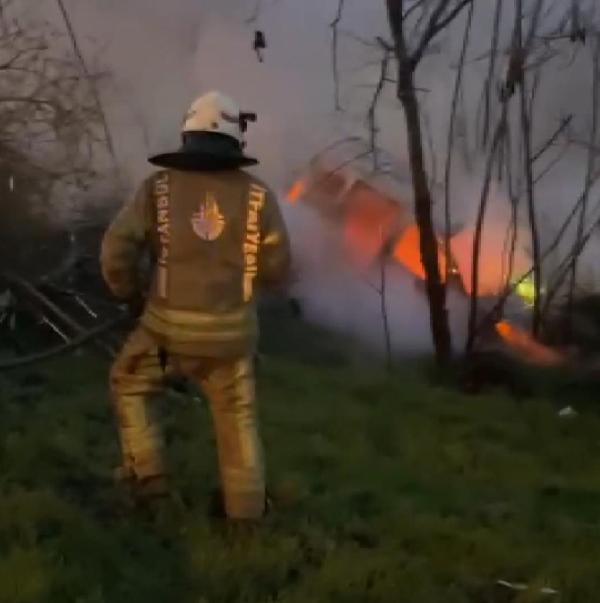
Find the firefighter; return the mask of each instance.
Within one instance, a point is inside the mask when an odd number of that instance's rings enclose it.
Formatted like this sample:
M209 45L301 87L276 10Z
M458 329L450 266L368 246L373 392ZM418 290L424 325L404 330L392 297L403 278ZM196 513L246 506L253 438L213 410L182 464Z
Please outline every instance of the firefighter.
M151 164L161 167L143 182L132 201L124 206L106 232L101 247L102 274L113 295L140 311L138 325L127 339L110 372L110 389L117 420L122 456L121 477L133 484L137 500L145 501L168 494L168 480L162 452L161 432L149 405L150 398L162 391L167 376L184 375L201 389L209 403L216 435L223 508L228 519L258 519L264 514L266 502L263 452L257 424L253 362L258 335L255 293L257 286L280 288L289 275L290 255L288 234L274 195L262 182L241 168L259 163L244 154L246 122L254 115L242 113L234 101L215 91L196 99L184 119L181 149L149 158ZM139 268L144 249L151 252L153 271L151 282L144 296Z

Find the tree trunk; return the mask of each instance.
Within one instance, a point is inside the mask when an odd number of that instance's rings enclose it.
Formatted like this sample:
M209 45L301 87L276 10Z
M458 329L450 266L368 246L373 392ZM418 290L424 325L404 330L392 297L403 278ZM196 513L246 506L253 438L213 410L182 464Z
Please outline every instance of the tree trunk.
M413 71L411 65L401 65L399 69L398 88L398 97L403 106L407 130L407 138L413 187L415 216L420 236L420 253L426 276L426 290L429 302L430 322L437 363L442 366L449 361L452 353L451 340L446 303L446 292L441 278L438 260L438 242L433 224L432 213L432 200L427 178L423 148L419 106L414 87Z

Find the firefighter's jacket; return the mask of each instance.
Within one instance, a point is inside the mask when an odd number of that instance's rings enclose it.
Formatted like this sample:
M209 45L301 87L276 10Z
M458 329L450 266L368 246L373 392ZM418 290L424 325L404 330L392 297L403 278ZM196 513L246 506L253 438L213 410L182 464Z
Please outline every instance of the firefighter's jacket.
M101 250L102 273L113 294L123 300L134 298L141 289L139 264L145 249L150 248L153 260L153 274L141 324L156 336L166 349L176 353L214 357L249 354L254 351L258 334L255 300L255 286L277 286L287 279L290 262L290 251L288 234L274 195L259 181L244 171L194 172L163 170L155 173L145 180L132 201L124 206L105 234Z

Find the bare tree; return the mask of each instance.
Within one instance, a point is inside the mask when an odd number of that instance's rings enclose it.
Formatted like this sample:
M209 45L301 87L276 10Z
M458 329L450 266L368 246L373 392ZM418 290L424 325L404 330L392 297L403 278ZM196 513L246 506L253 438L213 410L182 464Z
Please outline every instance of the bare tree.
M426 277L426 289L429 302L431 328L438 365L446 364L451 357L452 347L446 302L446 293L439 266L439 248L432 215L432 199L424 156L420 106L415 87L415 73L422 59L435 37L453 22L473 0L438 0L431 9L431 3L418 2L407 8L403 0L386 0L388 18L393 38L392 46L398 67L397 95L403 107L407 131L407 140L413 184L415 214L420 236L420 250ZM413 30L410 26L410 14L418 8L422 14ZM411 33L417 40L413 48L409 47L408 37ZM419 23L424 21L425 25L419 29Z
M24 235L29 224L38 234L48 226L47 222L35 216L41 211L49 215L64 212L70 199L79 196L93 185L108 159L106 133L102 116L90 85L99 81L100 75L89 72L82 74L79 60L68 47L68 41L47 23L38 25L22 23L4 11L4 25L0 30L0 176L9 180L10 185L4 198L14 220L2 229L2 239L9 240L13 229ZM26 246L11 246L12 251L3 260L10 262L17 253L26 254ZM10 5L5 2L2 5L6 12Z
M91 175L94 171L93 162L99 151L99 145L105 145L102 120L90 89L89 80L100 76L91 74L82 78L78 61L62 50L56 33L47 26L43 29L23 29L19 23L13 22L5 34L0 35L0 71L2 75L0 83L0 145L27 150L33 163L45 168L49 174L59 177L69 174ZM52 149L52 160L48 155Z

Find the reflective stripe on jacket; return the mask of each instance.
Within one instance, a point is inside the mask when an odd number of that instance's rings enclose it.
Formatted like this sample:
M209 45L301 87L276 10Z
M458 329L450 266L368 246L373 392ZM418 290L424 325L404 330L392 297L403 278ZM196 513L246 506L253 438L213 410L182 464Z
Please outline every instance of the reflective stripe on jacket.
M166 347L188 347L191 353L229 354L233 350L243 352L253 347L258 334L255 304L255 285L276 285L287 278L290 261L289 239L276 199L260 181L240 170L216 172L184 172L162 169L146 179L131 202L122 209L107 231L102 244L101 261L104 278L115 295L126 300L140 291L139 262L145 249L149 249L154 259L153 275L145 311L141 319L144 326L164 339Z

